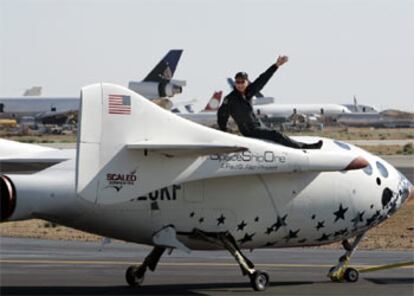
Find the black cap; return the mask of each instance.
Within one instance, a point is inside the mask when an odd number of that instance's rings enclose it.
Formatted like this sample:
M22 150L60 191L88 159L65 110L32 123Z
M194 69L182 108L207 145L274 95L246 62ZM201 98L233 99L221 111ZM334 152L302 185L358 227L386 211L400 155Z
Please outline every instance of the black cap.
M239 72L235 75L235 79L242 79L247 80L248 78L248 74L245 72Z

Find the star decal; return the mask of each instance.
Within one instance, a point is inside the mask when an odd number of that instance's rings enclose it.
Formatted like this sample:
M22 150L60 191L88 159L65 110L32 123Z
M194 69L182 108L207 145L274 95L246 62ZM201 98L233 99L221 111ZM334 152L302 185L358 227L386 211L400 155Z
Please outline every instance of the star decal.
M336 223L339 219L345 220L345 213L347 212L348 208L343 208L342 204L341 203L339 208L335 213L334 211L335 218L334 222Z
M334 233L334 237L335 237L346 234L348 231L348 229L346 228L339 230Z
M243 219L240 224L237 225L237 231L243 231L245 227L246 225L247 227L247 224Z
M287 214L282 217L278 216L277 218L277 222L276 223L272 225L274 229L275 232L278 231L281 226L285 226L287 225L286 222Z
M238 240L241 244L245 243L246 242L254 240L252 239L255 234L255 233L250 234L246 233L245 233L244 237Z
M193 216L194 218L195 213L193 212L191 212L189 216L192 218Z
M318 231L322 228L326 227L324 225L325 221L318 221L317 224L317 226L315 227L317 230Z
M295 231L289 230L288 236L287 234L284 238L286 241L287 242L291 239L299 237L297 235L300 230L299 229Z
M353 222L354 226L358 224L359 222L363 222L363 218L365 211L361 211L363 212L358 212L355 217L350 221Z
M321 237L318 239L316 240L320 242L328 240L331 234L327 234L323 233Z
M199 223L203 223L204 222L204 218L202 216L198 221Z
M221 215L218 219L217 217L217 226L221 225L219 224L224 224L225 219L226 219L222 213Z
M269 227L267 227L267 231L266 229L265 234L270 235L273 231L274 227L273 229L273 226Z

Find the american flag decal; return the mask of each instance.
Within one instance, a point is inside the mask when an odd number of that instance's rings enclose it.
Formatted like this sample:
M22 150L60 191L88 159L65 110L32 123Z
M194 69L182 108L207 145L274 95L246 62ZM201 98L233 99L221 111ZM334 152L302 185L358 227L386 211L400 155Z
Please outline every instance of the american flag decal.
M108 110L109 114L113 114L130 115L131 113L131 98L130 96L122 95L110 94L108 98Z

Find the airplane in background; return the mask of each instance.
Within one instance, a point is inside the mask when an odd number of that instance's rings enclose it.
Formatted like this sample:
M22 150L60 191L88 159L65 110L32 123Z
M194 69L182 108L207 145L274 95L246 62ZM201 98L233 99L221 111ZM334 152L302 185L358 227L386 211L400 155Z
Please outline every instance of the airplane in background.
M66 123L69 118L76 116L79 109L80 97L38 97L42 89L34 87L26 92L24 96L20 97L0 97L0 118L6 118L19 119L23 117L32 117L37 121L46 124L50 123L61 124ZM179 61L182 54L183 50L170 50L142 81L138 82L133 81L129 82L129 88L142 94L148 99L161 101L158 103L164 103L165 97L171 97L182 92L182 88L187 82L172 79ZM26 96L33 94L36 96Z
M355 95L354 94L353 103L354 104L343 104L343 106L347 107L352 113L365 114L378 114L379 112L375 107L367 105L359 104Z
M185 106L187 112L181 112L179 109L171 110L179 116L186 119L190 120L199 124L211 127L217 124L217 111L220 105L222 97L222 91L216 91L208 102L206 106L200 112L194 113L190 104Z
M33 86L33 87L24 91L23 96L41 96L42 91L42 87L40 86Z
M146 77L141 81L129 81L128 88L140 94L150 100L154 99L172 97L178 94L181 94L184 86L186 86L186 81L180 80L173 80L173 77L182 54L183 50L170 50Z
M275 103L273 97L266 97L260 92L253 101L253 106L254 112L266 122L272 123L273 122L284 122L293 115L316 116L320 117L321 116L336 118L343 114L352 113L346 106L338 104L328 104L324 103L316 104L305 104L295 103L289 104L279 103ZM228 77L227 81L231 88L234 89L234 80Z
M196 124L159 107L133 91L113 84L99 83L82 88L77 149L67 151L2 140L0 147L0 168L17 164L43 164L42 168L30 174L6 173L0 176L1 222L38 218L104 236L154 246L141 265L131 265L126 272L126 281L131 286L142 285L147 269L154 271L162 255L168 250L228 250L239 264L243 274L249 277L252 288L258 291L265 290L269 284L269 274L255 268L242 249L297 247L313 246L342 241L345 253L328 273L330 280L354 282L358 280L358 270L349 266L350 259L366 232L387 219L413 197L414 191L410 182L392 166L382 159L348 143L324 138L322 148L317 150L294 149L270 142L227 133ZM293 137L301 142L315 142L318 137Z

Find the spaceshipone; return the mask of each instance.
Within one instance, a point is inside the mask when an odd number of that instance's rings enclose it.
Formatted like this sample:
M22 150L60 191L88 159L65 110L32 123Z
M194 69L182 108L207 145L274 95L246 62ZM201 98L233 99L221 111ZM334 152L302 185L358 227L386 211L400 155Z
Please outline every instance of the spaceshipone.
M2 140L0 148L0 165L41 162L44 168L32 174L4 173L0 176L1 222L39 218L100 235L153 246L152 250L141 265L131 265L126 272L126 281L131 286L142 286L147 270L154 271L165 250L228 250L239 264L243 274L248 276L253 290L264 291L269 285L269 274L257 269L244 253L243 249L300 247L321 245L341 241L345 250L338 263L328 271L330 280L354 282L358 280L358 271L350 266L350 258L366 232L388 218L404 205L414 194L412 184L392 166L382 159L348 143L324 138L322 148L317 150L294 149L271 142L226 133L191 122L163 109L127 88L107 83L99 83L82 88L77 149L73 151L63 151ZM320 139L313 137L299 137L300 142L314 142Z

